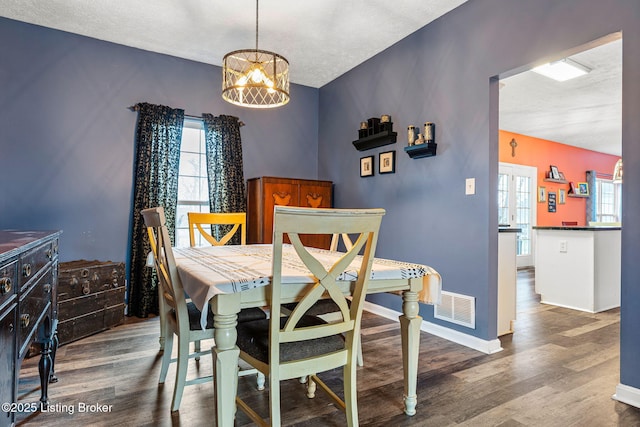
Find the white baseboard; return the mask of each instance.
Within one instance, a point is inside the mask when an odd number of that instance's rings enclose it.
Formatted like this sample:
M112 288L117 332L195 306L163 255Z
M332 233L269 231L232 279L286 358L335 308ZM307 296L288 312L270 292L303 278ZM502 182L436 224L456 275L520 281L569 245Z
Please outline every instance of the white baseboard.
M456 343L487 354L492 354L503 350L499 339L489 341L485 340L445 327L426 321L422 321L421 330ZM364 310L368 311L372 313L391 320L398 321L402 313L382 306L365 301Z
M635 407L640 409L640 389L628 386L620 383L616 388L616 393L612 397L613 399L621 402Z

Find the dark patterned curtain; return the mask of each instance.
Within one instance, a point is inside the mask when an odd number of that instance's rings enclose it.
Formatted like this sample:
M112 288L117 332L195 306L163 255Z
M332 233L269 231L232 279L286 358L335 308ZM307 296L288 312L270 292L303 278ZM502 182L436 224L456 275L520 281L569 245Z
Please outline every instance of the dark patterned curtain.
M210 206L210 212L246 212L245 186L244 182L242 148L240 131L241 123L237 117L223 115L216 117L210 114L203 114L205 136ZM222 226L211 230L218 240L228 228ZM231 240L231 244L240 244L239 233Z
M136 134L136 150L134 178L134 195L130 235L130 282L128 300L128 314L146 318L149 313L158 313L158 295L154 270L146 266L146 261L150 248L147 232L140 211L146 208L160 206L164 207L169 233L174 240L174 227L177 203L180 146L184 121L184 110L144 103L134 106L138 113L138 120Z

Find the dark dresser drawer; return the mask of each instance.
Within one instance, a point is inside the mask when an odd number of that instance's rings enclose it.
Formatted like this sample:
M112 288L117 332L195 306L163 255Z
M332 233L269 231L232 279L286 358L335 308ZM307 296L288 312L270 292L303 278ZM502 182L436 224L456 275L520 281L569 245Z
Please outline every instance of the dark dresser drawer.
M18 317L19 334L18 335L18 347L20 355L24 355L29 345L35 331L39 324L40 318L51 311L46 308L52 304L53 276L53 272L49 270L27 290L20 298Z
M27 252L21 257L19 276L19 285L21 288L34 278L51 262L54 257L55 251L57 252L57 239Z
M17 292L18 283L17 280L17 271L18 265L17 260L5 265L0 266L0 308L12 298Z

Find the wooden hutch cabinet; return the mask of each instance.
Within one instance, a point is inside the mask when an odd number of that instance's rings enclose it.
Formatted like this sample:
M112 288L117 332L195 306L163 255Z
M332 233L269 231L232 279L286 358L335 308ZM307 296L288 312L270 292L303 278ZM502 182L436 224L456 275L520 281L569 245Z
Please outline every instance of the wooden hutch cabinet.
M332 194L332 182L324 181L270 177L251 178L247 182L247 224L248 232L247 239L249 244L266 243L272 243L273 225L273 210L276 205L322 208L328 208L333 207ZM328 249L330 244L330 236L316 236L308 235L300 237L304 244L309 246Z

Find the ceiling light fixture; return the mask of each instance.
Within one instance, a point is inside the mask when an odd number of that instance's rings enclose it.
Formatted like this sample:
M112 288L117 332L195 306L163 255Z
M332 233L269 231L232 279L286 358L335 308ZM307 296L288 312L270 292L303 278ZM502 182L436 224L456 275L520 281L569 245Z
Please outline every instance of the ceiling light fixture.
M258 49L258 0L256 0L256 49L237 50L226 54L223 59L222 96L224 100L236 105L253 108L271 108L284 105L289 102L289 62L282 56L275 53Z
M532 71L558 81L566 81L589 73L591 69L567 58L559 60L533 68Z

